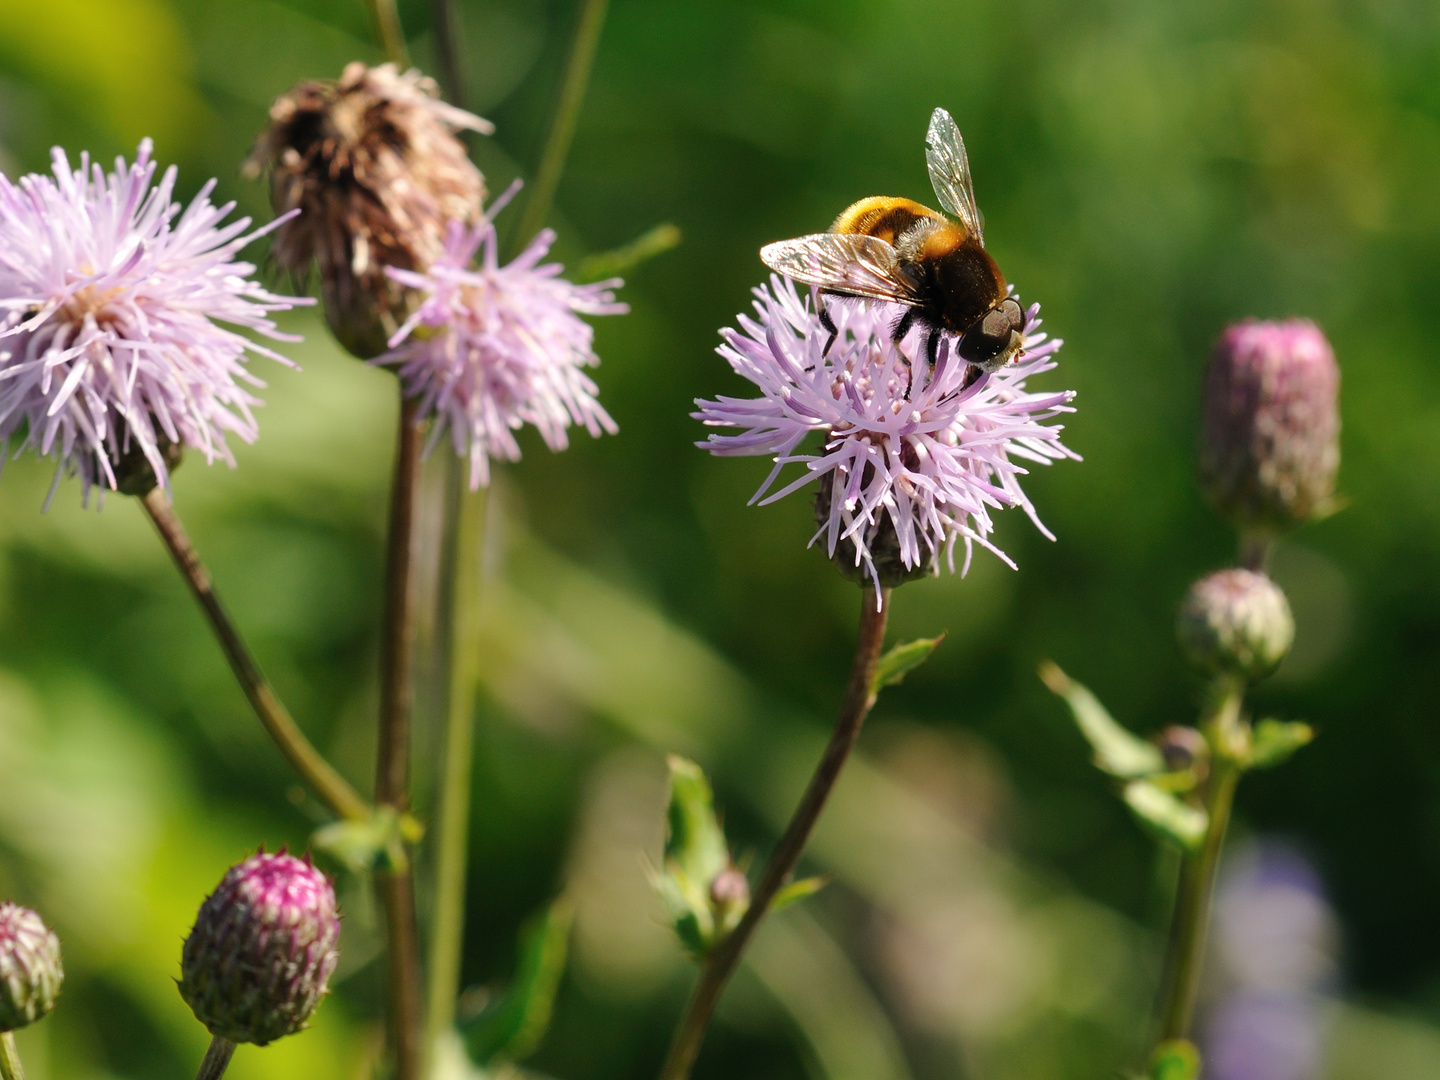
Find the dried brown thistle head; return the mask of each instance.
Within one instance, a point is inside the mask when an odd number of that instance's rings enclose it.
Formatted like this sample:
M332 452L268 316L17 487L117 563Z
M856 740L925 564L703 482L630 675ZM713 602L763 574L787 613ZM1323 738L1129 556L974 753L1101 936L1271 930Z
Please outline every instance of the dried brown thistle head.
M280 264L293 273L304 274L313 259L318 267L327 321L341 344L364 359L378 354L411 307L412 298L385 274L385 267L424 271L440 252L450 221L473 223L481 215L485 181L454 132L467 129L489 134L494 129L487 121L440 101L435 82L413 70L401 74L393 63L371 68L357 61L348 65L338 81L307 80L279 98L270 109L271 121L246 163L247 176L269 171L273 204L278 214L297 208L302 212L277 230L271 251Z

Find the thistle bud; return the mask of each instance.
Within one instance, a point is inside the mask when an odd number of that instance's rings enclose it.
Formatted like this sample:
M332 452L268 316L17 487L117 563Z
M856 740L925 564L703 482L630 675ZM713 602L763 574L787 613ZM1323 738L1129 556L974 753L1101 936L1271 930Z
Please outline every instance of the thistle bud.
M386 267L423 272L442 251L450 222L472 224L480 218L485 182L454 133L465 128L487 134L494 129L487 121L442 102L435 82L412 70L403 74L391 63L372 68L358 62L347 65L339 81L305 81L278 99L270 110L271 124L260 136L245 169L250 176L269 170L272 201L277 212L303 211L277 229L272 249L278 263L293 273L304 273L313 258L318 268L327 321L339 341L357 357L377 356L413 308L414 296L387 276Z
M0 904L0 1033L20 1029L44 1017L53 1009L64 979L59 940L35 912L12 903Z
M1193 585L1178 611L1177 634L1182 649L1194 667L1204 675L1232 675L1252 682L1271 672L1288 652L1294 637L1294 620L1284 593L1263 574L1243 569L1227 569L1212 574Z
M180 992L199 1020L217 1037L262 1045L301 1030L324 995L338 959L339 919L331 882L307 861L282 853L274 855L257 854L229 870L213 894L204 901L183 949Z
M1228 328L1212 356L1206 380L1203 428L1199 455L1202 486L1217 509L1243 529L1271 532L1293 527L1326 510L1332 502L1339 458L1338 368L1331 347L1320 330L1306 319L1278 323L1249 321Z

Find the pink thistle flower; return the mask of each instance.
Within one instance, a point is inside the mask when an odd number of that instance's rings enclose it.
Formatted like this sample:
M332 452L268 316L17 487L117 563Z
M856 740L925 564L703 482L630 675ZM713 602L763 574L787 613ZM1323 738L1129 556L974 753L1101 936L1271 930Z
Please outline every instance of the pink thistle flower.
M563 279L559 263L540 264L554 240L554 231L544 229L514 261L500 267L493 218L518 188L518 183L473 228L452 222L443 254L423 273L389 267L392 279L424 296L419 307L390 340L391 351L372 362L397 365L408 396L421 399L421 414L435 417L431 448L448 428L457 455L469 459L471 490L489 483L489 459L518 461L522 454L513 432L531 423L554 452L567 448L569 426L582 425L594 438L619 429L596 399L598 389L585 370L600 363L592 348L593 330L579 315L624 314L629 306L615 301L613 290L622 284L618 279L580 286ZM478 251L481 264L470 267Z
M761 398L700 400L694 417L709 426L745 429L740 435L713 435L698 445L718 456L774 455L775 467L750 501L768 505L818 479L816 541L823 538L828 556L851 576L886 587L933 570L942 551L953 573L955 541L964 540L964 573L977 542L1013 567L1014 563L991 543L992 511L1018 505L1051 540L1019 483L1024 462L1039 464L1078 456L1059 443L1060 426L1044 422L1069 411L1074 392L1029 393L1027 379L1053 369L1060 342L1038 332L1038 304L1027 311L1024 351L1018 362L965 387L968 365L943 341L934 371L927 371L922 339L914 333L898 345L892 341L893 310L879 303L834 303L828 308L841 332L827 355L822 355L829 335L808 297L802 299L792 282L772 276L770 286L756 288L755 317L739 316L739 329L725 328L720 352L736 372L760 387ZM785 465L803 465L804 475L772 492ZM824 441L818 453L797 452L810 433L820 432Z
M66 471L79 474L86 503L92 486L115 489L168 482L168 470L185 446L234 466L227 434L251 443L259 434L251 408L261 403L243 385L264 386L245 366L250 351L294 367L286 358L218 322L287 342L300 339L279 332L269 315L310 301L271 294L250 278L255 266L235 259L237 251L281 222L247 233L249 217L222 224L235 204L211 205L212 179L183 211L172 199L177 171L171 166L156 183L149 139L141 143L133 166L118 158L111 174L85 156L73 171L63 150L53 150L53 177L33 173L14 183L0 175L0 464L14 435L24 432L17 454L27 448L57 459L55 486Z

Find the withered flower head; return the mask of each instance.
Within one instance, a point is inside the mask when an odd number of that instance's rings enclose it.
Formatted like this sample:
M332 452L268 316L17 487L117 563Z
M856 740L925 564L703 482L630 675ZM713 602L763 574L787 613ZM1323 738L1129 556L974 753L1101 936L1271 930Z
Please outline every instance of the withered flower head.
M338 81L307 80L279 98L270 110L271 124L260 136L245 168L251 177L269 170L273 207L281 213L297 208L303 212L277 230L272 249L277 262L293 273L304 273L313 259L318 266L327 321L340 342L356 356L375 357L412 309L413 296L386 274L386 267L424 272L443 249L450 221L472 224L480 219L485 183L454 132L467 129L489 134L494 127L483 119L440 101L435 82L413 70L401 74L393 63L371 68L357 61L347 66Z

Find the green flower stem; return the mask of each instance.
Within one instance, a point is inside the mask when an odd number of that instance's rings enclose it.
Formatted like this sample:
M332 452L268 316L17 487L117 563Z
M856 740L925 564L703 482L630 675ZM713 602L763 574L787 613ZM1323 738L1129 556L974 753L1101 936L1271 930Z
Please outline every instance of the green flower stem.
M140 501L208 619L238 681L261 724L296 771L331 811L341 818L362 821L370 816L370 807L309 742L270 686L214 591L212 579L199 558L163 489L156 487Z
M196 1080L220 1080L229 1064L236 1047L235 1043L220 1036L214 1036L200 1067Z
M791 820L766 865L746 913L736 927L707 958L660 1075L661 1080L684 1080L690 1073L723 990L735 970L744 951L777 894L790 878L859 734L862 725L876 698L871 688L883 644L891 590L883 590L878 608L870 587L862 589L862 610L855 656L840 714L828 745Z
M384 615L380 667L381 691L375 803L404 813L409 803L409 764L413 693L413 657L416 628L413 565L423 434L416 400L405 397L402 388L387 545ZM412 871L403 857L376 875L376 886L387 925L389 1028L396 1080L419 1080L422 1043L419 949Z
M0 1032L0 1080L25 1080L25 1075L12 1031Z
M1242 530L1239 543L1239 563L1243 568L1260 573L1267 573L1270 554L1274 543L1275 535L1273 531L1261 529Z
M463 108L465 100L464 84L459 53L460 30L457 24L457 14L452 0L432 0L431 8L432 35L434 40L438 72L444 96L450 104Z
M608 0L583 0L572 47L562 81L556 106L537 173L525 202L522 215L508 245L511 258L519 254L543 225L551 207L567 158L588 84L608 7Z
M1235 758L1236 741L1240 734L1240 711L1244 689L1237 683L1225 681L1217 686L1216 705L1203 726L1212 751L1212 769L1205 796L1208 819L1207 832L1200 850L1186 855L1182 863L1162 993L1161 1041L1189 1038L1204 955L1215 875L1231 812L1235 790L1242 771Z
M463 942L474 716L481 632L480 603L484 531L488 492L470 492L466 486L464 462L455 461L449 502L454 528L450 590L450 662L447 721L439 804L435 826L435 893L429 954L426 1052L432 1065L438 1044L454 1025Z
M394 0L369 0L369 6L377 36L388 61L395 63L403 71L410 66L409 56Z

